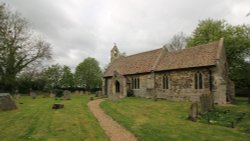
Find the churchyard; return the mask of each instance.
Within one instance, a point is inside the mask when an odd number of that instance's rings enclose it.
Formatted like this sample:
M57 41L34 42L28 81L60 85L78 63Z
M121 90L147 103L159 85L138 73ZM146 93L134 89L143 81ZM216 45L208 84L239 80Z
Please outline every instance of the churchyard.
M70 140L75 141L108 141L108 138L100 127L97 121L90 111L88 110L87 103L90 97L89 95L76 96L72 96L70 100L61 99L56 100L50 97L44 98L40 95L34 99L30 96L21 96L16 102L18 109L10 111L0 111L0 140L3 141L68 141ZM64 104L64 108L56 110L52 109L52 105L55 103L59 103Z
M216 106L215 114L210 113L209 122L207 120L207 115L199 116L196 122L188 120L191 102L178 102L163 100L157 100L133 97L128 97L114 101L108 99L101 103L100 107L104 110L106 114L110 116L116 121L127 129L136 136L138 140L149 141L182 140L195 141L193 140L232 141L238 140L243 141L247 141L250 137L250 109L246 98L237 98L235 105L219 106L221 107ZM38 95L35 99L31 96L21 96L15 99L18 108L10 111L1 111L0 114L0 137L1 141L24 141L28 140L37 141L67 141L69 140L80 141L84 140L89 141L104 141L109 139L105 132L100 126L97 120L88 108L87 103L93 99L96 99L95 95L84 94L71 95L71 100L66 100L63 98L44 97L44 95ZM52 109L53 103L57 103L65 105L62 109ZM236 124L236 118L244 112L244 117ZM231 121L235 121L234 128L231 127Z
M196 122L191 121L187 119L189 112L191 103L187 102L180 102L161 100L155 101L151 99L139 98L133 97L135 98L127 98L114 102L110 100L104 101L101 105L102 109L115 120L121 124L136 135L140 140L147 141L164 141L168 140L181 141L185 140L186 141L249 141L250 137L250 106L247 102L247 98L237 98L238 102L234 105L220 106L221 107L216 106L215 108L221 111L230 111L224 116L222 112L220 116L210 113L210 123L207 122L207 115L202 116L198 117ZM245 113L244 118L240 122L236 123L234 128L231 128L231 122L237 120L237 117L241 115L241 113Z

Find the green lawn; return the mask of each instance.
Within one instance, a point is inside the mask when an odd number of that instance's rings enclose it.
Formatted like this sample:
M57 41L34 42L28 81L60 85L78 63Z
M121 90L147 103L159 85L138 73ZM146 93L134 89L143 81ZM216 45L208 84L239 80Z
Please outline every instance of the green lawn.
M27 140L36 141L99 141L105 141L109 140L102 129L99 126L98 122L89 110L87 106L87 103L89 99L89 96L73 96L72 99L67 101L65 100L59 101L65 105L65 109L55 110L51 109L52 104L54 103L54 99L50 98L45 98L39 97L34 100L27 96L22 96L19 101L24 104L18 104L19 109L17 110L5 112L0 112L0 141L29 141Z
M250 106L244 103L244 101L239 103L235 106L231 107L219 107L222 108L245 112L246 114L245 118L234 128L229 128L221 126L205 124L200 122L192 122L187 120L190 103L186 102L177 102L161 100L159 101L154 101L150 99L138 98L126 98L115 102L108 100L102 103L101 106L105 111L109 115L117 121L135 134L140 140L147 141L170 141L175 140L184 141L250 141L250 134L244 133L240 130L245 129L250 127Z

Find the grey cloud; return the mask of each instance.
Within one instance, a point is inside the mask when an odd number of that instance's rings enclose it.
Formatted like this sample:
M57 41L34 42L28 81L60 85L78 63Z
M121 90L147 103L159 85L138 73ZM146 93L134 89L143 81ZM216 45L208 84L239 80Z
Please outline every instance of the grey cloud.
M69 0L52 1L50 0L2 0L21 13L24 17L28 19L36 31L42 34L52 43L55 62L67 65L73 68L86 57L95 57L103 67L109 63L109 55L114 42L118 44L119 49L127 54L131 54L162 47L173 35L181 31L189 35L197 25L199 20L208 18L221 19L225 19L230 23L237 24L250 23L250 18L244 17L249 10L250 0L245 0L238 1L230 0L191 0L184 1L180 0L171 1L169 0L111 0Z

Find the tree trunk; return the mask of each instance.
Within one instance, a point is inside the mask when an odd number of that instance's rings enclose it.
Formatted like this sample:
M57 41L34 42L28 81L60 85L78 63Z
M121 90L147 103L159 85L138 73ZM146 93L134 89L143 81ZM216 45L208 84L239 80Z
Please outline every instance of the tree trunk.
M10 73L6 73L8 74L3 75L2 80L3 86L3 90L4 92L13 93L16 88L16 74Z

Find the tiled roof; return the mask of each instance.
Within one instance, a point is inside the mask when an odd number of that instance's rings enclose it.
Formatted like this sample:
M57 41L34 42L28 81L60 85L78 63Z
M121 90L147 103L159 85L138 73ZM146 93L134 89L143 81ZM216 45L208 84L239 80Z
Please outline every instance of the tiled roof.
M217 52L219 49L219 42L215 42L209 44L198 46L181 50L173 52L169 52L164 55L160 60L156 68L156 71L169 70L187 68L198 67L215 65L215 63Z
M131 74L144 73L154 71L159 71L179 69L189 68L196 67L210 66L215 65L218 55L217 55L220 50L222 45L223 39L222 40L207 44L194 47L176 51L170 52L163 48L154 50L120 58L111 63L107 69L104 74L104 77L113 76L114 71L116 71L122 75L127 75Z
M157 49L155 50L154 50L137 54L125 57L122 57L116 60L112 63L110 65L107 69L104 74L104 76L112 76L114 72L115 71L116 71L122 75L132 74L139 73L150 72L152 69L162 49Z

